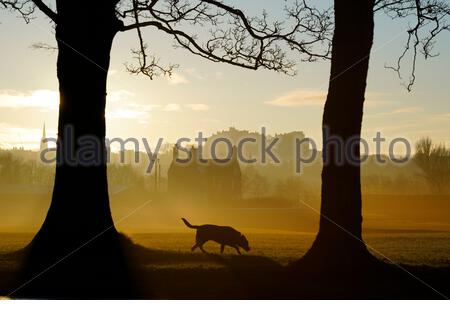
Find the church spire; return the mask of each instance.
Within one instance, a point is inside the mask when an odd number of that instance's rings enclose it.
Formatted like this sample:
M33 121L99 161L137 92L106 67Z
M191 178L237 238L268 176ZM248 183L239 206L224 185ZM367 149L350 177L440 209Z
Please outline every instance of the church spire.
M43 128L42 136L40 144L40 150L41 152L47 149L48 147L46 137L46 126L44 121Z

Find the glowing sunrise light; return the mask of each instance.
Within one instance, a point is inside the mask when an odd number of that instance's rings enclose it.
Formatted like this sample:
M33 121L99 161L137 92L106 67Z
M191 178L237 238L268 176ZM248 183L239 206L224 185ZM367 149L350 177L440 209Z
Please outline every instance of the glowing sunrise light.
M59 93L55 91L43 89L39 89L41 90L36 90L29 93L25 93L14 91L0 91L0 107L13 108L35 108L53 110L57 110L59 103Z

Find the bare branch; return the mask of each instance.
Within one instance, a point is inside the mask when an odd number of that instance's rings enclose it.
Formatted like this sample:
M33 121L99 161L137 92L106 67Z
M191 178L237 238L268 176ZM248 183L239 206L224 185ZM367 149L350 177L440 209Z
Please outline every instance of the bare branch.
M48 17L54 22L57 23L58 17L58 15L47 6L43 1L39 0L32 0L33 3Z
M152 27L171 35L175 41L175 46L183 48L194 54L215 62L222 62L252 70L263 68L287 74L295 74L293 61L288 58L286 51L293 50L303 55L305 61L314 61L318 59L328 59L330 54L332 23L330 10L322 12L307 5L305 1L295 1L293 7L285 8L287 16L284 22L271 21L265 11L260 18L248 17L240 10L217 0L169 0L165 1L155 0L143 1L133 0L131 8L123 5L118 14L127 23L120 31L137 30L140 46L140 52L133 51L138 57L140 67L132 69L135 74L139 69L141 74L149 66L146 51L147 46L143 40L141 29L145 27ZM201 31L195 33L196 27L201 27Z
M433 52L435 42L437 37L444 31L450 31L450 25L447 20L450 14L450 4L445 0L377 0L375 6L375 11L383 11L393 19L402 18L407 19L411 23L407 31L408 35L404 49L398 58L395 65L385 67L395 71L401 80L402 78L401 70L404 60L408 58L411 60L411 67L409 79L405 86L409 92L411 91L416 79L416 65L419 52L423 55L425 59L436 56Z
M19 13L25 21L28 24L32 18L32 17L35 12L36 7L54 22L57 23L58 15L52 10L41 0L0 0L0 5L6 9L13 10Z
M32 4L31 0L12 0L6 1L0 0L0 5L5 9L18 12L27 24L28 23L29 23L34 12L35 7Z
M318 59L329 59L331 51L331 38L333 23L331 10L319 10L307 4L305 0L292 0L292 5L285 8L286 17L282 22L274 20L264 11L260 17L249 17L241 10L220 0L121 0L112 0L116 8L117 18L120 18L119 31L137 30L139 49L131 50L138 64L135 66L131 64L126 65L127 70L135 74L143 74L152 78L157 75L170 75L177 65L161 66L158 59L147 53L148 45L144 40L142 28L152 27L173 37L176 47L181 47L196 55L215 62L221 62L252 70L263 68L291 75L295 75L294 62L286 53L293 50L304 61L314 61ZM43 0L0 0L0 6L20 12L28 23L35 9L38 8L57 24L58 15L46 5Z
M58 47L54 46L51 45L43 42L35 42L37 43L33 43L30 47L35 50L39 50L44 49L42 50L57 51L58 49Z

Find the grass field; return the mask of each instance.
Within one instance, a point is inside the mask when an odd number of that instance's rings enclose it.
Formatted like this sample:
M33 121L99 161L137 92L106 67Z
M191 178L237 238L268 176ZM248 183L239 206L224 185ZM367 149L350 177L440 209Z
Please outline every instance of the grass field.
M381 259L386 259L392 262L417 265L450 266L450 232L428 232L406 231L382 232L366 232L365 239L367 244L371 251ZM311 233L281 232L253 232L247 234L252 250L245 255L264 256L282 264L287 264L298 259L306 252L312 243L315 235ZM129 235L134 242L148 248L183 253L189 253L194 241L194 232L182 232L172 233L156 232L154 233L137 233ZM32 234L1 233L0 238L0 254L13 251L25 246L32 237ZM213 242L209 242L204 246L208 252L219 253L219 245ZM234 249L226 248L225 254L236 254Z
M112 209L117 228L142 247L131 249L130 261L137 278L141 297L150 298L174 299L218 298L222 299L287 298L443 298L441 294L431 290L430 285L449 296L450 280L450 196L414 196L382 195L364 197L363 219L364 239L368 247L379 259L390 263L378 270L364 273L361 279L355 279L354 266L343 275L327 277L311 277L307 270L296 270L292 275L290 262L298 260L309 249L317 232L319 217L317 211L303 205L285 207L273 205L261 206L245 203L238 207L191 207L157 199L144 208L130 215L137 206L148 201L149 195L130 191L112 197ZM18 285L12 280L21 262L14 256L8 254L24 247L38 230L45 216L49 201L48 195L25 196L17 195L0 195L0 295L6 295ZM179 217L186 217L193 224L209 223L233 226L247 236L252 250L239 257L233 249L227 248L224 256L220 255L219 244L207 243L204 249L213 254L193 253L189 250L194 243L195 232L185 227ZM64 297L71 298L87 298L84 285L78 294L70 292ZM312 208L319 208L318 199L308 199ZM105 297L101 293L91 298Z
M192 232L164 233L160 232L128 234L134 242L140 245L128 251L136 292L132 297L150 299L351 299L440 299L449 296L450 272L450 234L438 232L377 232L366 233L365 238L374 253L381 259L389 258L390 263L362 272L357 263L348 270L331 273L311 273L311 270L293 269L289 262L298 260L311 244L314 238L313 233L273 232L263 233L253 232L247 234L252 250L240 256L228 248L224 255L219 255L219 245L209 242L204 248L214 254L193 253L189 251L195 238ZM109 283L85 282L66 283L78 269L68 272L71 276L63 281L54 283L52 289L59 293L54 295L40 291L48 288L46 277L51 276L61 267L57 265L43 275L32 281L32 287L38 283L39 291L30 297L48 298L95 299L108 297L116 299L131 298L127 295L122 296L122 291L105 291ZM32 234L0 233L0 295L8 296L27 281L15 281L21 258L6 253L22 248L32 238Z

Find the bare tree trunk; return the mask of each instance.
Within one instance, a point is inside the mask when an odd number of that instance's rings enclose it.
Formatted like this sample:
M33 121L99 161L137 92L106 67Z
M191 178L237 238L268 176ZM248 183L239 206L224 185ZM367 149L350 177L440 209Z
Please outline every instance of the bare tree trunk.
M331 69L328 93L323 116L323 158L321 212L320 229L315 241L305 258L312 258L327 262L343 263L348 262L368 253L362 238L361 186L360 181L360 165L349 162L349 154L355 159L360 159L359 143L355 144L351 154L345 147L341 149L332 143L326 143L337 137L343 142L344 146L354 139L360 139L363 113L363 107L369 63L369 58L373 40L374 23L373 18L374 0L335 0L335 29L333 41ZM340 157L344 158L340 164Z
M80 4L72 4L62 0L57 9L61 22L56 29L56 35L59 50L57 66L57 74L59 82L60 100L58 129L57 164L55 182L51 205L45 221L37 237L55 236L58 240L66 238L85 240L113 225L109 205L107 186L105 141L105 122L106 88L112 42L117 30L116 20L112 6L109 11L104 4L94 5L90 4L85 14ZM96 153L92 152L93 161L84 158L90 154L79 151L78 138L88 136L97 140Z
M105 138L105 114L107 75L109 66L112 43L119 27L114 11L116 1L101 0L92 2L86 7L83 2L73 1L58 1L57 6L60 23L56 26L56 37L58 44L57 72L59 83L60 98L58 131L56 176L51 204L42 227L28 247L29 255L25 273L28 278L52 265L41 277L29 285L33 290L24 291L29 295L75 297L92 294L94 298L108 296L108 288L121 280L111 278L124 271L124 266L119 237L112 220L108 197ZM86 292L90 284L98 282L97 288L105 292Z

